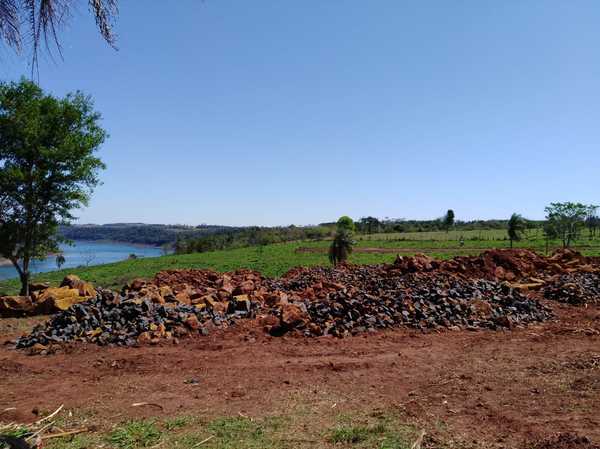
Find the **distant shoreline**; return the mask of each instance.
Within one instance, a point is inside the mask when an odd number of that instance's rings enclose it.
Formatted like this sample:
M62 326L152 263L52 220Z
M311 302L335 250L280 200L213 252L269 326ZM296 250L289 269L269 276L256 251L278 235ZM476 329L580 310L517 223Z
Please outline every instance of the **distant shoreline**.
M111 244L115 244L126 245L134 247L145 248L156 248L160 249L162 246L140 243L136 243L120 241L112 240L93 240L78 239L72 241L75 242L98 243ZM12 266L12 262L5 258L0 257L0 267L8 266ZM54 253L50 253L48 257L55 255Z
M74 242L98 243L105 243L116 244L127 245L135 247L158 248L162 248L162 245L157 245L142 243L136 243L124 241L105 239L94 240L86 239L69 239Z

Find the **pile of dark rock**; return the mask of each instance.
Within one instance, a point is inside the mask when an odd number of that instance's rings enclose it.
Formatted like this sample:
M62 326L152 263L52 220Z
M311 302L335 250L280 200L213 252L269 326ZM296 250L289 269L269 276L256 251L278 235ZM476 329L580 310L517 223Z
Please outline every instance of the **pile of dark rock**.
M600 273L594 272L574 272L561 275L546 284L542 290L543 296L548 299L573 305L583 305L600 303Z
M455 329L491 329L510 328L551 318L551 312L537 301L529 298L507 284L482 279L469 281L460 277L438 272L391 275L381 266L360 266L341 269L305 269L290 273L288 278L274 282L273 287L283 289L305 313L305 320L296 325L296 330L308 335L327 335L342 336L398 326L406 326L425 330L442 328ZM315 283L315 270L321 271L321 280ZM278 326L273 326L272 333L282 332Z
M211 329L227 327L242 319L257 319L247 324L262 326L265 331L275 336L290 333L309 336L331 335L340 337L381 329L404 326L425 330L438 329L491 329L510 328L548 319L551 311L535 300L525 296L507 282L482 279L470 279L441 270L407 272L394 265L343 265L335 268L315 267L294 269L279 279L266 279L256 272L245 270L228 273L218 273L208 270L175 270L159 273L152 281L134 280L118 293L101 289L90 299L75 304L53 316L48 322L35 328L32 333L19 339L16 345L21 348L37 346L42 350L50 345L71 341L84 341L102 345L129 345L158 342L194 334L208 334Z
M246 303L237 304L235 300L228 303L228 309L224 311L217 311L210 308L177 303L159 303L148 298L138 297L128 298L109 290L99 289L94 299L72 305L69 309L56 314L46 323L36 326L30 334L17 340L17 348L24 348L36 346L40 351L51 345L71 341L84 341L101 345L130 346L139 343L157 343L162 339L172 339L195 334L207 335L211 328L228 326L238 319L252 317L255 310L246 308Z

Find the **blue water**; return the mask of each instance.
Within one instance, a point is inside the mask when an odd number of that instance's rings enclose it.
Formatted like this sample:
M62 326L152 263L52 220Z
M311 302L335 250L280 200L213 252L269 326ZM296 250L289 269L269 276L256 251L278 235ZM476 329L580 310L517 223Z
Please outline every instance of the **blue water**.
M66 260L62 268L71 268L88 265L90 266L114 262L127 259L130 254L134 254L138 257L152 257L161 255L162 251L161 248L149 246L141 246L123 243L113 242L74 241L72 246L66 245L60 245ZM56 267L56 256L52 256L42 261L37 261L33 262L32 272L45 272L59 269ZM0 265L0 279L6 279L19 276L13 266Z

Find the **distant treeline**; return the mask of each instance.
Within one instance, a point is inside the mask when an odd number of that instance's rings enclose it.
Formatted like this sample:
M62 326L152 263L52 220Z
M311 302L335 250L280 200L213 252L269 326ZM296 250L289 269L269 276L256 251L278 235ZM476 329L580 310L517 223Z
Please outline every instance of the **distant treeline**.
M81 225L61 226L60 231L61 235L66 238L72 240L86 240L93 241L106 240L139 244L143 244L160 246L167 244L172 244L179 239L193 239L200 238L207 235L237 229L225 226L211 225L190 226L180 225L147 224L137 223L114 223L116 224L94 225Z
M100 225L74 225L61 227L61 233L66 239L96 241L102 240L162 246L167 246L179 253L201 252L303 240L321 240L330 238L335 233L335 222L309 226L251 227L233 227L214 225L193 226L133 223L119 223ZM359 234L420 232L442 231L448 229L443 219L429 220L378 219L373 217L364 217L355 222L355 231ZM507 220L483 220L463 221L457 220L452 226L452 230L473 230L506 229ZM543 227L544 221L526 221L529 228Z
M294 225L286 227L247 227L235 229L229 229L192 239L178 239L173 246L176 253L191 253L238 248L252 246L259 246L292 241L311 240L321 240L327 238L333 234L333 227L324 225L314 226L305 226L299 227Z
M293 241L312 240L324 240L332 237L336 228L336 223L332 222L311 226L265 227L247 227L220 231L197 238L179 238L173 247L176 253L193 253L263 245ZM373 217L365 217L355 222L355 231L359 234L421 232L439 231L448 230L442 219L432 220L380 220ZM457 221L452 225L452 230L475 230L506 229L508 220L476 220L474 221ZM527 227L534 228L541 227L544 221L527 221Z
M422 232L441 231L448 230L448 226L442 218L430 220L379 219L373 217L363 217L355 223L356 231L362 234L410 232ZM479 220L465 221L457 220L452 224L451 228L456 231L488 230L495 229L506 229L508 220ZM546 222L543 220L526 220L527 227L531 229L541 227Z

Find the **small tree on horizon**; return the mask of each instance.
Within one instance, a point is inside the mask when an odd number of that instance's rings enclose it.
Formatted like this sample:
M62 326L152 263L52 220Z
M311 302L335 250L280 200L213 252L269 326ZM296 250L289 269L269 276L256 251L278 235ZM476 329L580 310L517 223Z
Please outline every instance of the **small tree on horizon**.
M91 98L78 92L59 99L47 94L34 83L24 79L17 83L0 83L0 255L10 260L20 276L22 295L29 295L30 264L32 260L46 257L51 253L59 251L58 244L61 240L57 232L58 226L73 219L72 210L87 205L94 187L99 183L98 172L105 166L94 154L106 138L106 132L99 126L100 114L94 111Z
M453 210L449 209L444 217L443 221L444 227L446 230L447 233L454 224L455 220L455 215Z
M353 239L354 222L348 216L343 216L338 220L337 225L336 233L329 249L329 261L335 266L346 261L352 252L355 243Z
M507 232L510 242L510 247L513 248L513 241L520 241L522 238L522 234L526 228L526 223L521 214L513 213L508 221L507 228Z
M596 236L596 232L600 224L600 219L597 214L599 206L593 205L589 205L588 208L587 215L585 221L585 225L588 229L589 233L589 238L590 240Z
M341 229L346 230L350 232L354 232L355 228L355 225L353 219L348 216L343 216L338 219L338 220L336 224L337 231Z
M368 216L369 217L364 217L359 220L360 231L367 234L373 234L374 232L378 232L381 225L381 221L374 217Z
M56 257L55 262L58 269L59 269L59 271L66 261L66 260L63 253L59 253Z
M557 238L561 240L564 248L569 248L572 242L578 238L584 225L584 221L589 211L589 206L579 203L566 202L562 203L552 203L545 208L547 222L545 228L546 235L551 238Z

